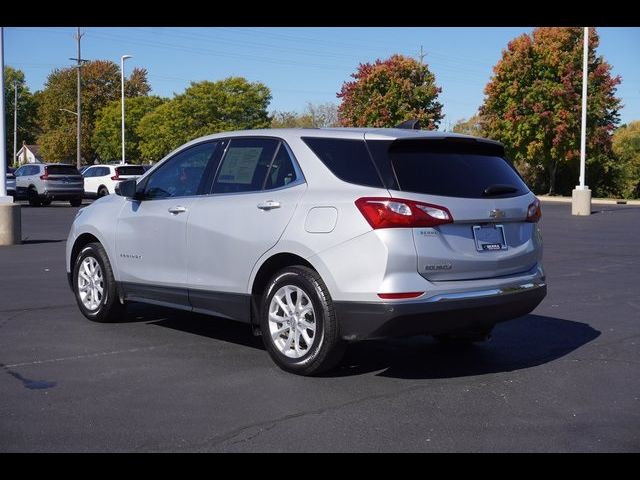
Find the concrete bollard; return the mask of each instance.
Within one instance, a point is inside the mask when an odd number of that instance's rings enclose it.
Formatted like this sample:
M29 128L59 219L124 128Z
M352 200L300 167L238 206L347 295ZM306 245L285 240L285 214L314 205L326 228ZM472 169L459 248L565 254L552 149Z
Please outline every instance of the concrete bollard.
M586 188L577 188L572 191L572 215L587 216L591 214L591 190L585 187Z
M22 244L21 219L21 208L20 204L5 202L0 202L0 246L18 244Z

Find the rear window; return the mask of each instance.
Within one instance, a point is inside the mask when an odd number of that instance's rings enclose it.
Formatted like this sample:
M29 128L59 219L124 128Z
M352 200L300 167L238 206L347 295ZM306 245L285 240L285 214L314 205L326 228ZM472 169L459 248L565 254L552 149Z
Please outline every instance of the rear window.
M457 144L439 141L392 142L387 153L396 175L400 190L411 192L443 196L470 198L501 198L519 196L528 193L529 189L512 166L503 158L501 148L488 145Z
M47 165L46 170L48 175L80 175L80 174L76 167L72 166L62 165Z
M123 166L119 167L116 167L116 172L117 170L118 175L142 175L146 172L145 171L143 166Z
M357 140L311 137L301 137L304 141L334 175L345 182L372 187L383 187L382 182L368 152L364 140Z

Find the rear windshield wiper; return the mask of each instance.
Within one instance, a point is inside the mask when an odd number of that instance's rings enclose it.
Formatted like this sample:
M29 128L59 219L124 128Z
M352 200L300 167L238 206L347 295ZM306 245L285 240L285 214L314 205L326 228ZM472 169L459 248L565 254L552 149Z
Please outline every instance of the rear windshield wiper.
M514 193L518 191L518 188L514 186L506 184L493 184L484 189L483 194L485 196L490 196L503 194Z

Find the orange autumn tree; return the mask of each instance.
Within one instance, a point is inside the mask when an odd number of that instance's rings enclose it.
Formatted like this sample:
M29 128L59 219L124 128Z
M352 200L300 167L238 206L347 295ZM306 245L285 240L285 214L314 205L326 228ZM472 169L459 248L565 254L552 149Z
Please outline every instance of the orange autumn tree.
M511 41L494 68L494 74L485 88L485 101L479 110L486 135L504 143L508 154L534 190L542 192L568 194L577 182L579 167L583 45L583 27L555 28L537 28L530 34L524 34ZM588 74L587 145L587 183L596 195L615 194L621 170L612 153L611 134L619 120L620 100L614 95L621 78L611 76L611 66L595 53L600 40L595 29L591 29L589 40Z
M431 130L436 129L443 117L441 103L437 101L441 88L435 85L435 77L426 64L422 64L412 58L400 55L394 55L384 61L379 59L372 63L360 64L357 71L351 75L354 80L345 82L336 97L343 99L338 109L339 125L347 127L392 127L404 121L416 119L420 121L421 128Z

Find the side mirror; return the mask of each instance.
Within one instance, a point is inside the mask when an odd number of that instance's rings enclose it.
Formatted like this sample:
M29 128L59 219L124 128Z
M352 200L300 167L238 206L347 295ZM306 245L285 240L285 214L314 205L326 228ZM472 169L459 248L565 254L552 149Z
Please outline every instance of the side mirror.
M115 188L115 194L128 198L137 198L136 192L137 188L137 183L135 179L131 179L129 180L125 180L118 183Z

